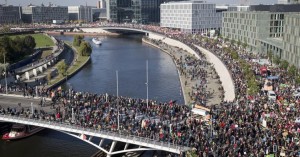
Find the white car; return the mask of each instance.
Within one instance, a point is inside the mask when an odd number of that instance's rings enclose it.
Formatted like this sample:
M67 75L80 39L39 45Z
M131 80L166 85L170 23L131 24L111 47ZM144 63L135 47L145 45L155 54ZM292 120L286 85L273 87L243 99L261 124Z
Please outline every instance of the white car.
M268 95L267 93L268 97L268 99L271 100L276 100L276 95L274 91L268 91Z
M300 87L298 88L297 88L293 94L294 97L300 97Z

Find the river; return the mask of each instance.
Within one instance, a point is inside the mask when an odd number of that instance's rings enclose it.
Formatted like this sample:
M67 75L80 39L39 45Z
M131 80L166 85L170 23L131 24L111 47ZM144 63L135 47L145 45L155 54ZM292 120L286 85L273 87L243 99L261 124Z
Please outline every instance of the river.
M138 98L146 98L146 60L148 60L149 70L149 99L164 101L177 100L177 102L183 104L183 98L179 78L176 67L171 58L165 53L157 49L142 43L141 38L137 37L130 37L102 37L103 44L100 46L93 44L90 37L85 37L85 40L89 41L93 48L93 52L91 56L91 62L75 75L67 81L64 85L78 91L84 91L96 93L106 93L116 95L117 88L116 85L116 71L118 71L119 79L119 95L124 96ZM5 141L0 141L0 156L3 157L63 157L88 157L97 152L96 148L79 140L59 132L53 130L45 129L45 130L31 137L18 141L7 142ZM69 41L73 40L73 36L56 36L57 38Z

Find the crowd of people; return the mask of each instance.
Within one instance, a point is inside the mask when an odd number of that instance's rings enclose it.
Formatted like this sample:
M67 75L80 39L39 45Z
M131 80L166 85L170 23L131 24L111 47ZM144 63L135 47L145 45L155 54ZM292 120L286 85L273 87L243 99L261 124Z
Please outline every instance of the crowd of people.
M117 97L104 94L100 95L70 91L52 91L51 96L56 100L61 100L60 104L56 106L55 113L51 114L41 111L36 111L34 117L38 118L55 120L70 123L84 127L88 127L98 129L108 129L112 131L120 130L122 133L146 137L157 140L194 148L196 155L202 157L225 156L239 156L262 157L266 155L273 154L276 156L300 156L300 124L299 120L300 114L300 104L299 97L294 97L293 91L300 86L290 77L287 71L275 65L263 65L268 67L271 75L280 76L275 80L269 80L277 96L276 100L269 100L267 92L261 91L255 94L249 95L247 91L247 84L246 79L239 61L234 59L230 54L218 45L227 44L220 38L215 42L205 41L201 35L194 35L182 33L180 31L154 26L127 24L110 24L110 26L120 26L148 30L162 34L186 44L196 52L200 57L200 61L186 60L188 62L201 64L205 59L205 55L194 45L202 46L220 58L227 67L231 74L235 87L236 99L231 102L224 102L214 105L206 106L209 110L210 120L206 121L200 118L191 115L191 109L183 105L180 105L173 101L166 103L162 103L154 101L148 101L141 99L135 99L124 97ZM240 51L240 48L234 45L228 47L237 51L240 58L247 62L254 71L262 65L251 60L255 59L260 59L266 57L261 55ZM267 77L256 72L256 81L260 84L264 84ZM204 71L188 71L195 77L202 77ZM5 114L12 110L1 108L0 113ZM18 110L13 113L18 115ZM120 119L118 124L118 114Z

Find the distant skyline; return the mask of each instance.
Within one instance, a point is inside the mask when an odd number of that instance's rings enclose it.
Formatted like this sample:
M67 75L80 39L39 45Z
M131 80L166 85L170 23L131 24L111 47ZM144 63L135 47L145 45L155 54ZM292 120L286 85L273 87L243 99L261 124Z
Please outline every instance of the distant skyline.
M96 6L96 4L98 0L7 0L8 5L12 5L19 6L17 5L26 6L30 4L30 3L34 5L40 5L43 3L44 5L48 5L49 3L50 2L55 5L64 6L68 6L85 5L87 1L87 5L92 6ZM240 0L206 0L206 2L210 2L218 4L238 4L242 1ZM249 1L251 5L252 4L273 4L277 3L277 0L243 0L245 1ZM4 4L5 2L5 0L0 0L0 4Z

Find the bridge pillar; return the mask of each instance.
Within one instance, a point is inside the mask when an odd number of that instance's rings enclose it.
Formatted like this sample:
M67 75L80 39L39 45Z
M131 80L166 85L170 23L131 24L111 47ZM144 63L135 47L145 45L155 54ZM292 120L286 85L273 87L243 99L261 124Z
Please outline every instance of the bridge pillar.
M99 142L99 147L101 147L103 143L104 139L101 139L100 144Z
M125 147L124 148L125 151L128 147L129 145L129 143L126 143Z
M117 142L118 141L113 141L110 148L109 152L111 153L115 147L115 146Z

